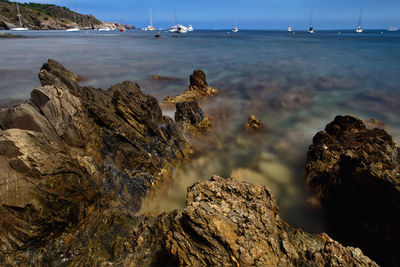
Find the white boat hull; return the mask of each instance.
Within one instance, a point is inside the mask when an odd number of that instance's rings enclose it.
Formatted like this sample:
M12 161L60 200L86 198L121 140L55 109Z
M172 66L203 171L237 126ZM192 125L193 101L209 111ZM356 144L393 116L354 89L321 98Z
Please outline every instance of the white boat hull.
M12 28L9 30L14 31L28 31L29 29L28 28L20 27L15 27L17 28Z
M67 29L64 31L71 32L77 32L81 30L78 28L73 28L71 29Z
M237 28L233 28L232 31L233 32L238 32L238 29Z

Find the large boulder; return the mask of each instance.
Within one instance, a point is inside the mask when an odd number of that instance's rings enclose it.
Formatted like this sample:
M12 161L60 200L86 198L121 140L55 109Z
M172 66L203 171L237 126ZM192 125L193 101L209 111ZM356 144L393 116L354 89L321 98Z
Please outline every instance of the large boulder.
M209 96L214 96L218 94L218 90L208 85L206 80L206 76L204 72L200 70L194 70L192 75L190 77L190 84L188 89L182 93L176 96L169 96L164 99L163 102L166 105L175 105L176 103L197 101L205 98Z
M152 217L145 218L133 235L127 245L130 249L130 253L124 257L124 266L378 266L363 254L359 248L344 247L325 234L313 235L305 233L298 229L291 228L288 224L279 217L277 204L269 189L263 186L214 176L210 181L197 183L188 189L185 209L162 214L156 218Z
M347 244L358 246L362 248L364 252L379 263L389 266L398 266L400 262L398 241L400 237L399 223L400 215L400 160L399 149L393 139L385 130L376 128L367 128L364 122L352 116L337 116L334 121L328 124L325 129L314 136L313 143L309 148L306 169L306 181L313 190L318 198L328 210L331 227L331 231L335 238Z
M31 262L42 265L46 262L55 265L65 262L80 265L91 265L111 258L113 253L109 245L132 224L144 198L148 192L168 182L172 168L187 155L188 145L172 119L163 115L156 99L142 93L138 85L128 81L115 85L106 90L78 86L78 77L54 60L50 60L42 66L39 76L43 86L32 91L30 100L23 104L0 111L0 219L0 262L16 266ZM64 256L78 248L80 253L73 258ZM103 233L104 237L95 237L94 233Z

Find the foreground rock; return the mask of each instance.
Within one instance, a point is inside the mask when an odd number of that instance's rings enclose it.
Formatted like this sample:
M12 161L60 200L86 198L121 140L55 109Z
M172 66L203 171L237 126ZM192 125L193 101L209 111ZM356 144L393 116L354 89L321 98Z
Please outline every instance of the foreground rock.
M26 103L0 111L0 219L0 262L14 266L24 265L30 262L41 266L45 263L52 266L64 263L91 266L110 259L123 245L117 242L121 236L125 236L136 222L135 213L140 209L142 200L149 191L168 182L170 172L177 162L185 158L189 146L177 129L172 119L163 115L156 99L141 92L138 84L126 81L113 86L105 91L90 87L82 87L77 84L78 76L67 70L54 60L50 60L42 66L39 76L42 86L32 91L30 100Z
M266 187L214 176L210 181L198 183L189 188L186 201L186 207L182 210L162 214L156 218L148 217L141 223L130 241L131 253L127 255L124 262L124 266L264 266L378 266L362 254L361 250L349 247L344 247L325 234L317 235L311 235L292 228L279 217L277 204L274 198Z
M163 101L164 104L169 105L174 105L177 103L186 102L184 101L190 102L200 100L209 96L214 96L218 94L218 90L208 85L206 80L206 76L204 72L200 70L195 70L190 77L190 84L189 89L185 91L181 94L176 96L172 96L166 97Z
M398 266L400 262L398 241L400 237L399 223L400 215L400 174L399 149L393 139L386 131L376 128L368 129L362 121L352 116L337 116L333 121L327 125L325 131L317 133L314 137L308 153L306 181L329 211L330 215L329 221L332 225L332 233L335 233L335 237L347 244L355 245L361 247L365 253L381 264L389 266ZM383 126L375 121L368 121L369 125Z

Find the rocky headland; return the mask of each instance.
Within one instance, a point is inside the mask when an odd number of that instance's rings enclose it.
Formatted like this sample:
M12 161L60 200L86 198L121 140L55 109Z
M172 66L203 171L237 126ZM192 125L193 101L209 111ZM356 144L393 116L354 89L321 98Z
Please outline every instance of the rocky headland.
M78 76L53 60L48 60L40 71L39 76L42 86L33 90L30 99L24 103L0 110L0 199L0 262L7 266L194 266L378 266L357 248L343 246L325 234L312 235L291 227L280 218L276 201L267 187L215 176L210 181L197 183L188 189L185 208L162 214L157 217L138 215L144 198L171 184L173 170L177 163L187 160L192 150L184 136L187 126L199 128L207 117L195 101L214 94L218 91L207 84L204 72L196 70L191 77L189 90L166 101L176 106L175 121L163 115L158 100L142 92L135 82L125 81L104 90L78 84ZM394 225L398 210L397 148L391 137L382 129L366 129L362 122L352 117L339 117L327 127L327 131L317 134L309 152L307 167L307 181L332 214L355 224L367 222L372 236L385 246L394 240L397 231ZM354 214L337 215L334 201L350 203L349 207L361 209ZM367 201L370 213L366 218L361 201ZM366 247L368 256L375 252ZM378 222L385 226L379 229Z
M123 25L116 23L102 22L92 15L82 15L67 8L50 4L28 3L19 3L19 7L23 26L33 30L62 30L75 27L88 30L109 27L107 28L116 29ZM5 0L0 0L0 30L8 30L14 27L19 27L19 22L17 14L16 3ZM131 25L125 25L126 28L133 29L136 28ZM75 22L74 19L74 13L75 15Z

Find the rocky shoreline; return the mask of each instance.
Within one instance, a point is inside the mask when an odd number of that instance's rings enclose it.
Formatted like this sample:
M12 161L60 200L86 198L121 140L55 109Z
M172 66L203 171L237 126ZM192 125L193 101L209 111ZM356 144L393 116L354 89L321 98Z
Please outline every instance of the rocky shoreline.
M31 30L65 30L65 29L77 27L83 30L87 30L103 28L117 29L123 26L128 29L135 29L134 25L123 25L119 23L109 22L103 22L91 15L83 15L68 9L69 8L49 4L27 3L20 3L19 6L23 26L28 28ZM0 30L8 30L15 27L19 27L19 19L18 21L16 6L14 2L0 1Z
M359 232L353 232L344 238L339 233L333 237L344 243L345 247L325 234L312 235L291 227L279 216L277 203L267 187L215 176L209 181L197 183L188 188L185 208L162 214L157 217L138 215L139 210L145 197L169 185L176 164L189 160L192 150L185 136L206 134L212 123L196 102L210 96L216 95L218 90L208 85L204 72L196 70L190 78L190 88L180 95L166 98L163 104L176 106L175 121L163 115L158 100L142 93L137 83L125 81L106 90L78 85L78 76L53 60L48 60L41 69L39 76L42 86L33 90L28 102L0 110L0 194L2 215L0 219L0 261L7 266L23 265L36 266L163 266L379 266L374 261L389 266L398 262L395 242L398 236L396 224L399 214L399 148L385 131L377 128L367 129L362 121L350 116L339 116L314 138L308 153L306 181L335 221L359 228ZM265 125L251 115L245 131L265 130ZM356 238L361 233L377 243L375 247ZM385 255L380 253L379 247L388 248Z

